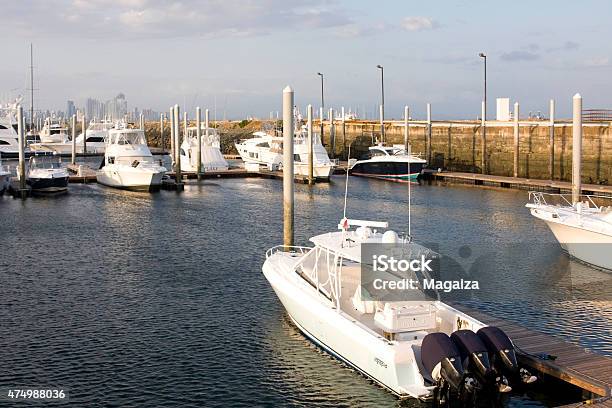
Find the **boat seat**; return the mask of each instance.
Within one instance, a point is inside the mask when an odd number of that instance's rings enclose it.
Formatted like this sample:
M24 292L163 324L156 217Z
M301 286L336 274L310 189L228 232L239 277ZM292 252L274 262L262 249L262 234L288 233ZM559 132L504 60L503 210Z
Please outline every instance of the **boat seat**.
M389 302L385 303L383 308L377 308L374 319L377 327L381 328L384 332L391 333L422 331L428 331L436 328L436 312L428 305L417 302Z
M358 285L354 295L351 299L353 307L361 314L374 313L376 309L376 302L372 301L362 300L361 285Z

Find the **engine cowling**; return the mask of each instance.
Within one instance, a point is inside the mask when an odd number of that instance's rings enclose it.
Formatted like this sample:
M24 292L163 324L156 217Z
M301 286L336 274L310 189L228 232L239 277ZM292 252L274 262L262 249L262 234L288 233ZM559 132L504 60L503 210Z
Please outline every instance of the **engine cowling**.
M494 375L489 359L488 353L488 349L477 334L470 330L459 330L451 333L451 339L456 345L461 355L463 367L474 374L484 382L489 382Z
M444 333L431 333L424 336L421 346L421 358L423 366L435 381L439 382L443 377L454 390L459 390L462 384L464 371L461 361L461 356L459 351L448 335Z

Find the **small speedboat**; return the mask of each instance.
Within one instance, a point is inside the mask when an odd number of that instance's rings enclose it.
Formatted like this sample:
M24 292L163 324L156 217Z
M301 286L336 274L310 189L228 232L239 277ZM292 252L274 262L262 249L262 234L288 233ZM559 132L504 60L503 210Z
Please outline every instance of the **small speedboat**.
M407 153L403 145L386 146L381 144L370 147L366 154L352 163L349 171L351 175L376 178L393 181L405 181L417 178L422 171L427 162L423 159L415 155Z
M201 125L201 167L202 171L219 171L228 170L229 165L222 155L220 148L220 141L219 136L215 128L210 128L206 129L205 125ZM187 135L182 142L180 151L181 159L181 170L186 171L193 172L197 171L197 151L198 147L197 132L197 127L187 127Z
M583 195L580 202L573 203L562 194L550 194L539 192L530 192L531 203L525 204L533 216L545 222L550 229L561 246L569 255L583 262L605 269L612 270L612 206L597 205L598 201L610 200L610 197L599 197L591 195Z
M97 182L110 187L141 191L155 191L161 187L162 178L168 170L154 159L147 145L143 129L131 129L119 128L110 130L107 141L103 165L96 173Z
M26 182L34 193L57 193L66 192L68 188L69 174L66 168L61 167L61 159L59 156L47 155L36 155L30 157L26 174Z

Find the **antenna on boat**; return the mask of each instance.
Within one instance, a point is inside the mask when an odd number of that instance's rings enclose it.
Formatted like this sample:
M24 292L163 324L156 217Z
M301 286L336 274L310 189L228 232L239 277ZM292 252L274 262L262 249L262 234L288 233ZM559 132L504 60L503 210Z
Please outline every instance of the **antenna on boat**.
M410 165L411 163L411 147L409 143L407 144L408 150L408 204L408 237L410 241L412 240L411 233L411 177Z
M346 211L347 203L348 187L349 173L350 153L351 147L352 143L350 143L348 149L347 165L346 172L345 193L344 198L343 219L346 219Z

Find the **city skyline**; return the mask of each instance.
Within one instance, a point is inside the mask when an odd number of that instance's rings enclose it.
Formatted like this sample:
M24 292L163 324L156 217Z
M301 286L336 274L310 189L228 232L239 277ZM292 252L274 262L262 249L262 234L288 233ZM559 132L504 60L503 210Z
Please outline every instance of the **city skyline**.
M380 83L376 64L385 66L386 116L398 118L407 104L415 117L425 117L425 103L432 103L433 118L474 118L479 115L482 96L482 63L477 53L486 52L489 65L488 112L494 112L496 96L520 102L523 112L540 111L546 114L549 98L556 99L559 117L569 117L571 95L579 91L585 98L587 108L608 108L612 87L607 80L611 65L612 46L596 41L611 34L606 19L612 5L594 0L553 9L551 1L535 5L521 1L497 14L486 14L487 2L450 2L443 8L434 5L395 1L375 10L366 1L293 1L268 0L236 7L211 1L162 2L155 0L27 1L6 5L7 23L0 27L10 58L5 63L0 74L0 93L20 93L27 97L30 41L34 44L35 86L35 107L61 110L69 99L80 105L92 94L105 101L124 91L136 105L164 112L175 103L192 112L197 107L216 109L218 117L243 118L247 116L268 117L270 112L279 110L281 89L289 83L296 91L296 102L302 109L309 103L320 106L318 71L325 74L326 106L343 107L375 115L380 98ZM43 20L62 24L41 24Z

